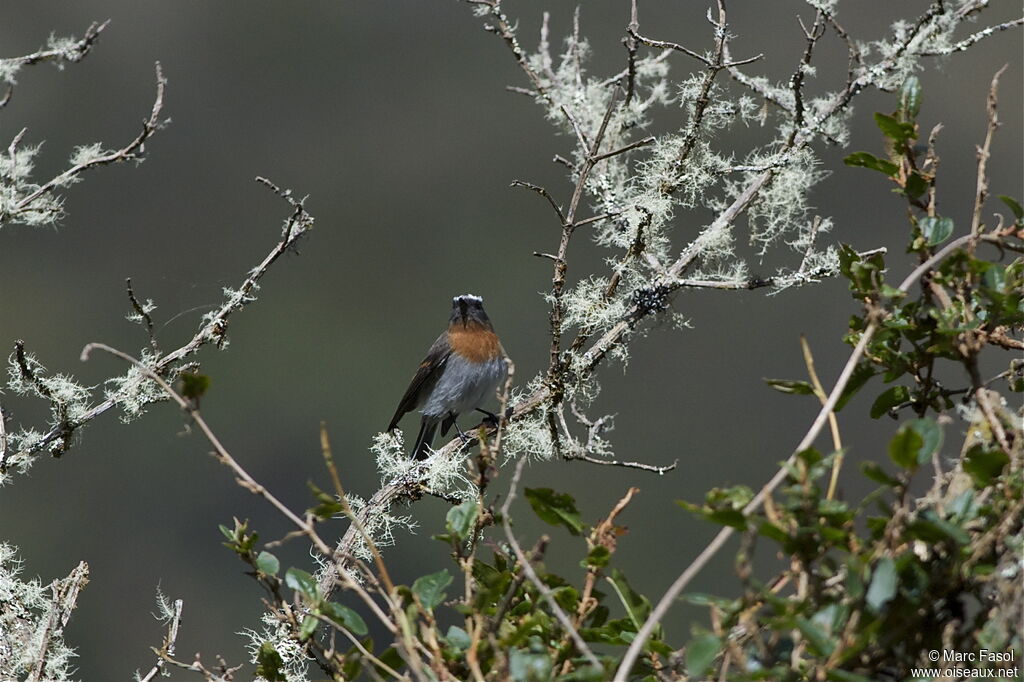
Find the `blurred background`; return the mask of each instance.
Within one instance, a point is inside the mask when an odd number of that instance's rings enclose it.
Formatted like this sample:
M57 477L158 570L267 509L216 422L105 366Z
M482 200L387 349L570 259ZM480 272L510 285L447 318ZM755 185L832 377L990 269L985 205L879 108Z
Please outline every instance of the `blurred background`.
M326 421L347 489L368 497L379 485L368 444L386 424L421 356L445 324L452 294L480 293L523 381L546 364L549 263L530 254L555 249L558 228L545 201L508 185L515 178L546 185L564 202L571 188L551 156L571 152L572 139L555 134L531 99L505 91L505 84L526 85L506 46L457 2L141 2L133 0L65 3L7 0L0 23L0 57L37 50L50 34L80 36L92 20L112 20L93 52L78 65L27 67L0 121L0 139L9 140L27 125L26 143L42 143L36 178L61 171L73 146L96 141L119 148L135 135L154 95L153 61L160 60L169 81L164 112L173 122L148 143L146 163L98 169L66 193L67 216L56 230L6 226L0 234L0 347L22 338L50 371L70 373L90 386L125 370L119 361L101 356L80 364L81 346L96 340L136 353L146 343L142 329L128 323L124 279L132 276L138 297L155 299L160 342L168 350L192 336L199 320L275 243L288 207L252 179L261 174L307 199L317 225L298 255L281 259L264 280L258 301L231 320L229 349L199 356L214 384L202 404L207 419L242 465L293 508L309 507L308 480L328 486L318 447L318 423ZM25 574L49 581L87 560L92 577L67 630L82 680L123 679L151 665L163 628L152 618L156 588L186 603L179 657L247 661L241 630L258 626L260 592L222 542L216 525L248 517L266 540L290 530L267 505L239 488L170 405L159 405L128 426L110 412L83 429L74 448L58 462L45 458L0 492L0 539L20 546ZM840 340L856 307L839 281L770 296L757 292L686 292L674 302L694 328L680 332L656 324L634 343L631 362L602 369L603 393L594 413L615 412L613 439L619 458L680 466L665 476L579 463L536 463L527 468L525 486L549 486L574 495L586 519L595 523L632 484L642 491L619 521L631 527L614 559L637 589L655 599L716 531L672 504L675 499L700 500L711 486L764 483L801 437L818 409L813 398L784 396L765 387L761 378L805 378L797 335L807 333L823 380L829 387L849 353ZM1003 63L999 133L990 165L992 194L1021 195L1021 31L1000 33L961 56L927 62L922 125L942 122L941 210L964 230L974 191L974 145L984 138L986 88ZM861 249L889 246L891 269L903 276L904 207L879 175L840 163L850 150L882 151L870 113L894 109L894 96L870 91L857 100L853 145L821 152L830 175L813 193L818 213L836 218L833 238ZM733 55L767 54L751 71L788 79L804 46L795 15L813 16L800 2L730 3ZM408 510L419 526L385 554L398 581L447 566L446 549L429 538L443 527L445 504L428 498ZM857 462L881 458L894 424L866 417L877 382L840 413L851 457L842 486L848 500L864 494ZM590 0L582 6L582 27L595 52L592 71L605 77L623 68L627 0ZM703 3L641 3L640 31L702 51L712 45ZM854 37L880 39L894 18L915 16L927 2L841 3L840 17ZM584 541L542 525L520 504L516 527L528 545L543 531L556 537L548 565L578 580ZM534 47L542 10L550 11L554 49L572 24L572 2L507 2L526 47ZM840 86L846 63L845 51L831 35L822 42L812 94ZM725 550L691 587L695 592L733 590L731 552ZM606 256L580 232L571 250L571 278ZM682 644L700 611L680 604L666 624L670 640ZM46 417L33 402L3 397L16 422L38 424ZM976 26L1012 19L1020 3L995 0ZM309 568L308 548L295 543L278 553L284 564ZM743 149L763 138L761 130L737 130L724 142ZM677 235L692 235L702 219L680 215ZM681 111L661 112L659 131L682 124ZM673 56L672 74L682 77L694 64Z

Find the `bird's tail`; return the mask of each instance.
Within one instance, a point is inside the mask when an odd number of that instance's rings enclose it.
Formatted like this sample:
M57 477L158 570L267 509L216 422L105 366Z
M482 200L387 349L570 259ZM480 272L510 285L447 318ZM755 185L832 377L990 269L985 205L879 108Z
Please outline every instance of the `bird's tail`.
M438 425L438 420L424 416L421 422L420 430L413 451L413 457L418 460L423 460L427 458L429 454L428 449L432 444Z

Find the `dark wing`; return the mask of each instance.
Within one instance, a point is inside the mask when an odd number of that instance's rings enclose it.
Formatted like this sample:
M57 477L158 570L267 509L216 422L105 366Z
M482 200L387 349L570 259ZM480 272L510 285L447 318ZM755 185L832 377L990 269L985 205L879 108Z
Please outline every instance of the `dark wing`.
M414 410L421 405L438 380L451 353L447 331L440 335L430 349L425 359L421 363L408 388L399 404L388 428L388 432L394 429L404 414Z

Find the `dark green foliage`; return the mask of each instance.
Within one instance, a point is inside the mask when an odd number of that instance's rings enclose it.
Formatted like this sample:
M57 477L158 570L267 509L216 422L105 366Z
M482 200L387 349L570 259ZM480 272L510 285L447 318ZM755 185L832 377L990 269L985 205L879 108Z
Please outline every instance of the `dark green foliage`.
M912 667L934 667L925 655L931 650L1016 652L1014 661L1021 657L1020 621L1024 595L1018 572L1022 545L1022 478L1007 465L1022 460L1020 416L1001 406L997 382L1014 391L1021 380L1021 362L1013 359L1008 370L989 382L981 380L978 357L1014 348L1007 334L1024 326L1024 265L1021 258L999 263L1004 253L1021 250L1020 239L996 228L1001 249L967 243L935 262L920 286L904 292L887 282L887 266L881 253L862 256L847 246L840 251L841 271L865 313L852 317L848 342L854 346L870 325L878 328L843 395L843 403L878 376L891 385L877 393L869 411L873 418L915 413L895 430L887 450L894 473L873 462L863 462L862 473L881 486L857 505L827 497L825 484L837 458L809 450L798 454L787 483L760 512L741 513L748 495L713 489L703 505L683 504L704 518L766 540L788 567L768 583L757 581L745 551L736 559L745 586L741 600L698 598L712 610L714 631L697 631L685 651L688 679L771 680L826 679L853 682L908 675ZM955 235L956 225L934 212L934 151L916 148L921 87L915 77L903 85L897 114L874 116L891 156L887 162L864 152L848 156L845 162L884 173L908 202L911 224L907 252L919 262L928 261ZM794 394L814 393L808 382L770 380L772 388ZM1005 197L1017 223L1021 220L1019 204ZM978 668L1006 667L1005 663L981 661ZM947 439L968 432L963 443L947 443ZM928 485L913 485L916 476Z

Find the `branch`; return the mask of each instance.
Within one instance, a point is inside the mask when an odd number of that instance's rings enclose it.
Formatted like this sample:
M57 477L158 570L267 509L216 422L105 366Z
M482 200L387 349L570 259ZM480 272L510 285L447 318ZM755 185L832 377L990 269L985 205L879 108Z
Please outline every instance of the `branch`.
M49 586L52 597L46 625L39 640L39 650L36 655L37 666L28 671L26 682L40 682L46 679L47 655L51 642L56 638L61 637L76 604L79 592L88 582L89 566L83 560L66 578L53 581Z
M952 46L941 51L931 51L918 53L924 56L941 56L964 51L982 40L1002 31L1012 28L1024 25L1024 18L1019 18L1010 21L988 27L971 35L967 38L958 42Z
M985 139L982 147L977 149L977 176L974 208L972 213L971 234L977 236L981 231L981 214L984 203L988 195L988 182L986 172L987 164L990 154L991 143L994 135L1000 124L998 118L998 84L1000 76L1006 71L1009 65L1005 65L993 76L987 99L987 122Z
M151 307L151 302L147 302L147 306L143 306L138 300L133 289L131 278L126 278L126 284L127 294L133 309L140 322L144 323L148 333L151 348L156 356L160 356L160 350L155 335L154 323L147 307Z
M183 600L177 599L174 603L173 609L170 620L168 624L168 631L160 650L154 649L154 651L157 655L157 661L146 676L138 682L149 682L162 672L164 666L167 659L173 658L175 649L178 632L182 615L183 604Z
M194 336L187 343L162 357L146 369L159 376L171 376L174 372L176 363L194 354L205 345L213 342L220 347L225 343L229 318L253 299L251 295L272 264L283 254L294 247L298 240L312 228L315 219L304 209L303 201L294 199L289 191L282 190L265 178L257 178L258 182L266 185L289 203L293 210L283 229L281 239L263 260L251 270L238 289L215 311L205 316L202 325ZM114 407L118 401L118 396L114 395L88 410L82 417L68 424L67 428L73 431ZM59 425L50 430L29 449L18 454L30 455L40 451L57 438L67 434L66 428Z
M53 61L59 64L65 62L78 63L90 52L100 35L110 22L108 20L100 24L95 22L90 24L82 39L67 47L42 50L25 56L0 59L0 65L4 65L7 69L10 77L7 89L0 101L0 109L4 108L11 100L14 88L13 74L23 66L32 65L46 61Z
M157 87L157 93L148 119L144 120L142 130L136 138L123 148L77 164L42 185L31 194L17 202L11 212L0 215L0 224L9 217L32 211L34 202L41 197L66 184L84 171L95 167L139 159L144 152L144 143L158 130L164 126L166 121L160 119L163 103L166 81L159 62L156 62L155 68Z

